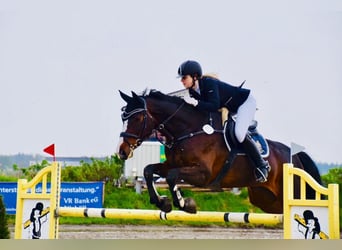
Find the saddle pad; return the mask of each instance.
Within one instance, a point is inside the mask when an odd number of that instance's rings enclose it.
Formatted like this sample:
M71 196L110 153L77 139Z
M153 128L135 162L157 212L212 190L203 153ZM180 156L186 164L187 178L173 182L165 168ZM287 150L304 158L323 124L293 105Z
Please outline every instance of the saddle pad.
M240 143L236 140L234 129L235 123L233 122L226 121L224 125L224 128L223 133L225 142L228 149L230 152L233 148L239 155L244 155L245 153ZM256 144L262 157L265 158L269 156L269 148L268 144L266 140L256 129L257 123L253 123L250 127L248 133L252 138Z
M254 140L257 146L262 157L265 158L269 156L269 147L267 142L263 136L259 134L251 134L252 139Z
M252 138L256 144L257 148L258 148L260 153L263 158L267 158L269 155L269 148L268 144L266 140L261 134L257 133L250 133L249 131L249 134ZM224 132L224 139L227 147L229 151L232 151L232 149L236 150L236 152L240 155L244 155L245 153L240 143L237 144L235 139L234 143L231 138L227 138L226 134Z

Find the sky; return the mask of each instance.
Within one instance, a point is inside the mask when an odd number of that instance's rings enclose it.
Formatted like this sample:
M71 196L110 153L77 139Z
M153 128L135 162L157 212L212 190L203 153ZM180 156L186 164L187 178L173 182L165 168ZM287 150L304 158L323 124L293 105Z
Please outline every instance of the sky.
M295 1L247 0L236 1L230 0L180 0L166 1L150 0L104 1L61 0L57 1L33 0L0 0L0 155L25 154L43 154L43 148L55 142L56 156L109 156L115 153L122 128L121 108L125 103L119 95L119 89L129 95L131 91L142 92L145 88L156 89L166 93L182 89L182 85L176 77L178 66L184 61L190 59L200 62L205 73L215 73L224 81L236 86L246 79L245 87L250 89L257 100L258 111L255 116L259 123L259 131L267 138L281 142L289 146L291 142L304 146L306 152L317 162L342 163L342 96L342 0L299 0Z

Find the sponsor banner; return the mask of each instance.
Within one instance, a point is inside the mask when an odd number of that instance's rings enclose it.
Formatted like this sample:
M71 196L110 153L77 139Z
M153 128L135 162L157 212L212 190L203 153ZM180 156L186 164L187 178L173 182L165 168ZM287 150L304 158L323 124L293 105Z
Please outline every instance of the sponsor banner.
M104 182L61 182L60 199L60 207L70 207L93 208L103 208L104 192ZM17 182L0 182L0 195L3 196L3 200L6 210L6 214L15 214L16 212L17 186ZM36 193L41 193L42 189L40 183L36 187ZM50 183L48 183L47 188L47 192L50 193Z
M17 183L15 182L0 182L0 196L4 197L3 198L4 205L6 209L6 213L9 214L14 214L16 213L16 209L17 189Z

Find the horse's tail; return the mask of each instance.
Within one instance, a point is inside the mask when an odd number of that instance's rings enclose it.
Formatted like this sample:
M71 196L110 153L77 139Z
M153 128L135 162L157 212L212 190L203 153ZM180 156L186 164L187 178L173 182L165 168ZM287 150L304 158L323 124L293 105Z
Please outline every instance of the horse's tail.
M320 174L317 166L313 160L307 153L303 152L298 152L297 155L301 162L303 166L305 171L309 174L321 185L322 185L321 175ZM309 199L315 199L315 190L313 189L308 185L306 185L306 198Z

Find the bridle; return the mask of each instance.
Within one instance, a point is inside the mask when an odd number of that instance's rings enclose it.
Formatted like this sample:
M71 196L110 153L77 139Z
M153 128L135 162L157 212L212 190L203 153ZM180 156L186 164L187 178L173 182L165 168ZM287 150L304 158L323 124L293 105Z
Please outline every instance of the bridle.
M174 136L167 130L165 126L167 122L169 122L183 106L184 106L185 102L181 102L183 103L175 110L175 112L162 122L160 123L156 122L154 118L150 114L147 109L146 101L143 97L142 99L144 104L142 108L138 108L133 110L129 112L124 111L121 116L122 120L125 121L129 119L132 116L139 113L143 113L143 124L140 130L140 131L139 135L131 133L123 132L120 133L120 137L123 137L124 141L124 142L128 144L131 150L131 152L139 146L141 145L141 144L144 140L144 131L146 130L147 126L147 119L148 117L155 121L155 124L159 124L154 127L152 131L158 131L164 135L168 138L170 142L169 143L162 141L158 139L161 143L170 148L171 148L174 143ZM136 139L134 144L132 144L126 139L128 138L132 138Z
M192 137L198 135L205 133L203 130L201 130L194 132L175 138L169 130L165 126L181 109L184 106L185 102L182 102L172 114L166 119L162 123L157 122L153 116L148 112L145 98L140 98L143 102L143 108L137 108L129 112L128 113L125 109L121 116L122 120L125 121L134 115L139 113L143 113L143 124L138 135L133 133L123 132L120 133L120 137L123 137L125 143L129 144L130 151L130 155L138 147L139 147L144 140L144 136L146 136L145 131L147 127L147 119L148 117L152 120L154 124L156 124L152 130L152 133L158 131L168 139L165 141L161 140L157 137L158 141L168 148L172 148L174 144L178 142ZM132 138L136 139L135 143L131 144L126 138ZM209 122L211 126L212 124L211 112L209 115ZM219 130L215 130L215 132L218 132L223 133Z
M140 131L139 135L134 134L132 133L122 132L120 133L120 137L123 137L125 143L127 143L132 151L138 147L139 146L140 146L143 141L143 138L144 132L147 126L147 117L148 115L146 103L145 99L142 99L144 103L144 107L135 109L129 112L124 111L121 116L123 122L127 121L130 117L134 115L139 113L143 113L143 125ZM132 138L136 139L135 143L133 144L130 143L127 139L128 138ZM151 119L152 118L153 119L151 115L149 115Z

